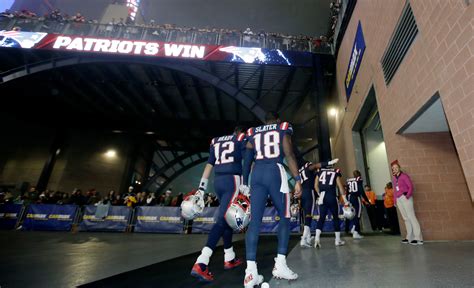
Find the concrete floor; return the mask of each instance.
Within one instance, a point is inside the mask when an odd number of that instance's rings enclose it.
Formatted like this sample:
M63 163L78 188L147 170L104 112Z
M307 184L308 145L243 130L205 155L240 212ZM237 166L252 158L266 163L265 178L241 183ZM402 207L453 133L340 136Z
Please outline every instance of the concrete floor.
M353 288L362 287L474 287L474 241L462 242L427 242L422 246L414 246L407 244L400 244L400 237L378 235L380 236L368 236L361 240L346 239L346 246L334 247L334 237L328 237L322 238L322 249L295 247L288 256L288 266L299 274L299 280L292 282L271 279L269 287L349 287Z
M167 260L199 251L208 235L179 235L104 233L79 233L0 231L0 287L73 287ZM349 239L347 245L342 247L334 247L334 238L326 237L322 239L322 250L295 247L288 256L288 264L301 276L297 281L291 282L267 279L272 287L474 287L474 242L437 242L427 243L423 246L413 246L400 244L398 236L368 236L359 242ZM241 240L243 235L236 235L235 240ZM189 264L182 269L189 270Z

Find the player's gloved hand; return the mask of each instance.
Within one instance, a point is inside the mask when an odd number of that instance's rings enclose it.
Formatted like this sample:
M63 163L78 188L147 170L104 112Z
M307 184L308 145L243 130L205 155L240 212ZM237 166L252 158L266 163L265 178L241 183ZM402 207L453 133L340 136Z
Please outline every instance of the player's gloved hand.
M240 193L241 193L247 197L250 197L250 190L249 186L243 184L239 186L239 189Z
M328 165L331 166L337 163L338 163L339 159L337 158L333 159L329 161L328 160Z
M319 196L318 201L319 202L316 204L321 205L323 204L324 197L325 195L325 191L322 191Z

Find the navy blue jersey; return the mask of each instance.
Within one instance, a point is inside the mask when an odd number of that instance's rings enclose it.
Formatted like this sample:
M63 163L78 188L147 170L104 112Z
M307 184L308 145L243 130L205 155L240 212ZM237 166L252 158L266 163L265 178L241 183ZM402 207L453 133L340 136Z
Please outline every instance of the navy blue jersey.
M255 154L255 164L262 163L266 164L277 163L283 163L284 156L283 145L283 139L286 134L291 136L293 132L291 125L287 122L283 122L280 124L272 124L264 125L248 129L247 134L247 139L253 145Z
M348 193L357 197L361 197L362 195L360 194L364 193L363 182L362 178L361 177L358 177L354 178L350 178L346 180L347 185L348 189Z
M223 174L242 175L242 157L245 147L245 135L246 134L242 133L238 135L233 135L218 137L212 139L210 147L208 163L214 166L215 172L217 174Z
M310 170L309 167L313 164L310 162L306 162L303 166L299 168L299 174L301 178L302 188L305 190L310 190L314 189L314 183L316 175L316 173L314 170Z
M356 197L361 197L368 203L370 202L365 193L364 187L363 186L363 182L362 178L359 176L355 178L350 178L346 180L349 195L353 195Z
M338 194L337 193L337 180L336 182L337 177L342 177L342 175L340 169L328 168L322 168L318 170L317 174L318 178L319 192L327 192L325 193L325 197L326 199L329 195L337 198ZM342 194L345 191L341 191Z

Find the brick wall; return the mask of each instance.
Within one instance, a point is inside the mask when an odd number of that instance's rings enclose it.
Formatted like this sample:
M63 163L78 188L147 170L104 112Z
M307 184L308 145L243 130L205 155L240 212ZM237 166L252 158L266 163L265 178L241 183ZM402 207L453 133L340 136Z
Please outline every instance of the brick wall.
M413 176L416 189L415 200L416 210L426 239L474 239L474 211L473 207L474 193L474 38L472 33L474 25L474 5L468 5L462 0L416 0L410 1L418 27L419 33L390 84L386 87L380 62L406 1L359 0L355 9L338 54L336 88L333 94L338 103L338 118L331 134L334 152L341 158L341 167L347 171L352 170L355 165L355 160L351 132L362 105L371 87L375 89L389 160L399 159L404 169ZM448 133L439 133L400 135L395 133L437 92L439 92L452 135ZM344 87L344 80L357 26L360 19L367 47L359 71L349 103L347 103Z

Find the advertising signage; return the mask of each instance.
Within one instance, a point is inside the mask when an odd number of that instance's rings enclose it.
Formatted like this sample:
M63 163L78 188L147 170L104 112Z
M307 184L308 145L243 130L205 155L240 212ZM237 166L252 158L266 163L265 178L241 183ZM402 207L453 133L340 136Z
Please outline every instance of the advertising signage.
M359 21L355 38L352 50L346 75L345 80L345 85L346 95L347 101L349 101L354 84L356 80L357 75L364 53L366 46L364 38L360 21Z
M42 49L86 53L106 54L173 58L246 63L259 64L269 64L291 66L303 66L310 67L312 64L312 53L308 52L273 50L262 48L195 44L153 41L103 38L91 36L84 36L51 34L40 32L0 31L0 47L22 48L29 49Z

